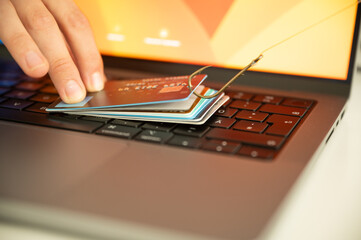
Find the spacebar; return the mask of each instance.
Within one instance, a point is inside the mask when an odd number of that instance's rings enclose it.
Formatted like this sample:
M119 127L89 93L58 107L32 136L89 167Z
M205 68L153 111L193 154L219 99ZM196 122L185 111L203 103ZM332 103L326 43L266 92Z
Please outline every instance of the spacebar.
M65 119L52 119L49 115L15 110L9 109L5 109L1 108L0 113L0 120L6 120L16 122L32 124L36 125L52 127L56 128L65 129L84 132L92 132L102 126L103 124L99 122L93 122L81 120Z
M254 133L241 131L226 129L224 129L214 128L210 130L206 136L206 138L223 140L240 142L245 144L249 144L256 145L264 147L269 147L277 149L282 145L285 139L282 137L265 135L263 134Z

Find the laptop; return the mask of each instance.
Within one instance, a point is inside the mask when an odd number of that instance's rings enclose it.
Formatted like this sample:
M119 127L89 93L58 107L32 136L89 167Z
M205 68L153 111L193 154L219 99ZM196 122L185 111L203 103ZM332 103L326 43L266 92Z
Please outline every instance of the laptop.
M56 231L92 239L258 239L264 237L265 231L275 220L278 212L305 166L319 155L347 110L347 101L349 96L356 53L359 19L356 4L326 20L321 21L346 6L345 0L336 0L332 2L299 0L283 2L254 1L94 1L77 0L76 2L90 20L99 49L103 55L108 81L168 76L189 75L203 65L215 66L207 71L205 85L217 90L258 54L272 46L261 61L225 91L231 99L220 108L209 121L199 126L70 115L59 113L46 113L45 108L59 97L49 78L33 79L25 76L12 60L5 47L1 45L0 85L0 220ZM302 32L314 23L318 24Z

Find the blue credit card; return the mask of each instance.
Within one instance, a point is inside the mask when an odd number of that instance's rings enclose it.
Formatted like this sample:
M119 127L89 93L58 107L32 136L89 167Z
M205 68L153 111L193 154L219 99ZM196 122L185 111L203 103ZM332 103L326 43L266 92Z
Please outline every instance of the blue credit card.
M108 109L114 107L135 106L140 105L166 103L187 100L192 93L188 87L188 76L177 76L175 77L154 78L148 79L111 81L107 81L105 84L104 90L96 93L89 93L84 102L73 104L66 104L59 99L52 104L47 109L47 111L74 111L96 109ZM192 80L192 85L196 88L203 82L207 75L201 74L195 76Z

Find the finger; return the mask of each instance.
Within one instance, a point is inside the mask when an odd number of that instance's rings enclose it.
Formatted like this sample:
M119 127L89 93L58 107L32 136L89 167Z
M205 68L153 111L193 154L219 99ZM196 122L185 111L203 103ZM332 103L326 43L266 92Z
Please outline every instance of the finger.
M30 1L26 0L11 0L17 12L20 19L27 30L47 59L49 63L49 73L60 96L66 103L73 103L82 101L85 97L86 92L80 76L79 72L68 51L62 34L54 18L48 10L41 0L34 0Z
M103 63L95 42L89 22L72 0L64 0L60 1L56 0L43 0L44 3L53 15L57 21L68 42L73 53L82 78L89 92L90 91L98 91L104 88L104 80Z
M3 0L0 4L0 16L7 21L0 21L0 37L14 59L26 74L32 77L38 78L44 76L48 72L49 66L47 61L33 40L24 27L19 18L15 9L11 2L7 0Z

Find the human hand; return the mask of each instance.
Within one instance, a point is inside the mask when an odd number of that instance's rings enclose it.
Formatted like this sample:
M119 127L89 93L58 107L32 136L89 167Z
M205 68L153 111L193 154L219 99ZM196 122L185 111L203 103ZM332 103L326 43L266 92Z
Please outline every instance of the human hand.
M37 79L49 73L49 74L62 100L67 103L74 103L82 101L85 97L86 93L86 89L91 92L103 89L105 80L102 60L96 46L90 26L86 18L81 12L72 0L0 0L0 38L8 49L15 60L26 74Z

